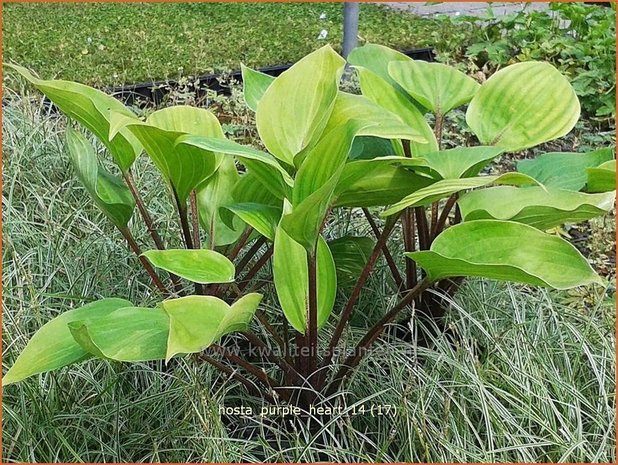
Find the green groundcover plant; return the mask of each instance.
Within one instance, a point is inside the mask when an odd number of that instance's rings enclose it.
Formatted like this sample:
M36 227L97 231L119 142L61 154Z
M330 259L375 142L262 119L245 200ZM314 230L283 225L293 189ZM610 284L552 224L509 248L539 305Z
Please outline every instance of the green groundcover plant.
M414 308L416 317L441 321L444 297L454 294L465 277L480 277L559 289L605 284L577 249L551 230L563 224L584 221L612 210L615 196L615 160L613 146L588 153L547 153L519 163L516 171L493 176L483 172L501 154L523 150L566 135L579 119L580 103L568 80L549 63L530 61L506 66L482 84L450 66L413 60L389 48L369 44L353 51L346 62L329 45L309 54L276 79L243 66L245 103L254 111L263 149L242 145L226 138L216 115L203 108L176 106L159 110L142 119L113 97L79 83L39 79L23 67L6 64L47 96L57 108L100 140L118 170L105 170L90 140L70 126L66 132L67 153L89 196L117 228L152 279L162 301L151 309L112 296L61 314L38 330L2 380L4 385L95 357L124 362L166 360L191 354L235 378L252 393L272 403L284 402L304 406L336 393L390 323ZM144 151L160 173L177 211L185 249L167 249L131 172L132 164ZM382 255L392 274L393 305L348 352L340 353L340 342L371 271ZM467 124L478 139L478 145L442 150L442 128L446 114L465 104ZM374 235L330 237L328 225L336 209L353 209L364 216ZM140 214L155 247L144 252L131 232L132 216ZM362 96L343 92L339 86L347 64L359 75ZM400 268L387 245L395 230L401 228L406 267ZM261 288L273 283L278 301L277 313L263 311ZM226 344L228 333L240 333L259 355ZM279 368L278 376L268 374L254 363L257 356ZM249 329L254 318L272 338L266 342ZM334 323L332 333L322 329L328 320ZM336 305L338 293L344 295L342 309Z

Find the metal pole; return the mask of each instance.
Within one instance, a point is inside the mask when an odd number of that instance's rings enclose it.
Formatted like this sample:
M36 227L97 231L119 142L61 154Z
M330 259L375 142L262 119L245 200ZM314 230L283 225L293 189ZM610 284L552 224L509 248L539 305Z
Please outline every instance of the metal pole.
M349 54L357 45L359 14L359 3L355 2L344 2L344 19L343 42L343 57L347 59Z

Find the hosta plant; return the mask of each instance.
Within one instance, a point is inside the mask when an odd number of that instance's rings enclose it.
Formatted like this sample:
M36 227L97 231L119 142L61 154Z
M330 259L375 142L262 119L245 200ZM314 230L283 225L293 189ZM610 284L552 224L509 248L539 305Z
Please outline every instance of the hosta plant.
M262 148L243 145L226 138L215 115L206 109L180 106L154 111L144 120L109 95L74 82L40 80L23 67L6 64L42 92L71 120L66 132L66 152L87 192L128 242L160 294L160 303L152 309L113 296L66 312L44 325L32 338L3 379L4 385L90 358L124 361L166 360L191 354L223 371L266 400L309 406L319 394L335 394L390 323L414 308L416 317L440 319L443 310L439 296L454 293L464 278L474 276L559 289L604 283L574 246L553 232L557 226L603 215L614 207L615 161L612 147L589 153L549 153L519 163L515 172L487 175L487 167L501 155L526 149L568 134L579 117L579 102L567 80L548 63L526 62L505 67L482 84L444 64L418 62L384 46L366 45L351 53L348 63L360 78L361 95L342 92L340 86L346 63L329 45L309 54L276 79L243 66L245 100L254 113ZM382 256L389 267L394 303L343 358L337 352L371 271ZM138 156L148 156L158 170L177 214L184 248L167 248L132 175L132 165ZM467 105L466 122L479 140L474 146L442 150L444 121L450 110ZM339 210L357 210L366 220L373 235L336 236L331 225ZM105 171L91 142L74 125L82 125L104 145L117 170ZM141 216L153 243L137 244L133 232L135 215ZM260 350L258 356L236 351L230 341L240 339ZM390 252L397 237L402 237L405 258Z

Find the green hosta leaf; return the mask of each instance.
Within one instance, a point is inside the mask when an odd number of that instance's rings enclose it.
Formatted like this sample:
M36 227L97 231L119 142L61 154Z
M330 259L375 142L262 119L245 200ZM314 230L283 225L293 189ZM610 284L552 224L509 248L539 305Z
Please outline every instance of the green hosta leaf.
M428 166L439 174L444 179L454 179L475 176L491 161L502 153L502 149L494 147L477 146L479 147L463 147L425 154L422 158L426 160Z
M301 333L305 333L307 323L308 299L309 292L307 252L303 246L292 239L283 228L278 227L275 236L273 262L273 278L278 298L283 311L287 319L294 328ZM320 236L317 243L316 252L318 324L319 328L325 323L332 311L336 294L337 282L335 265L329 248L324 239Z
M481 86L473 79L454 68L440 63L433 63L411 60L409 61L394 61L388 65L389 74L403 89L424 107L439 115L445 115L451 110L469 102Z
M233 190L233 197L236 203L255 203L277 207L281 210L283 202L281 197L280 199L263 186L258 177L251 172L248 172L241 176L241 178L236 184Z
M73 337L82 348L93 356L119 361L132 362L164 359L167 344L169 321L167 315L160 309L154 309L131 307L119 309L101 318L83 321L72 321L68 325Z
M367 237L347 236L327 242L335 263L338 285L343 288L349 288L355 285L358 278L362 272L370 257L375 244L371 238Z
M313 253L315 248L321 226L333 200L333 196L340 173L343 167L341 167L338 172L333 175L330 180L315 191L293 208L291 212L283 215L280 225L295 241L301 244L309 252Z
M127 171L142 150L141 144L126 128L110 138L110 112L114 112L129 116L135 117L120 101L96 89L74 82L59 80L41 80L32 75L26 68L4 63L5 66L18 72L39 90L43 93L68 117L77 121L91 131L109 150L115 162L123 172Z
M562 75L558 70L548 63L530 61L507 66L490 77L476 94L469 105L466 116L467 123L484 145L495 145L509 151L517 151L543 143L564 136L573 128L579 117L580 107L577 97L567 78Z
M586 170L588 178L587 181L587 186L586 190L589 192L606 192L616 190L616 161L612 160L604 163L595 168L589 168Z
M248 107L255 112L257 108L258 103L275 78L273 77L245 66L244 64L241 64L241 69L243 80L243 95Z
M422 158L409 158L398 156L388 156L364 160L357 160L346 163L337 185L334 196L334 206L354 206L361 207L385 205L394 203L413 192L436 181L425 175L420 175L404 167L410 167L420 171L428 171L427 162Z
M123 307L131 307L132 303L124 299L110 298L94 302L74 310L66 311L44 325L37 331L17 358L12 366L2 379L2 386L18 382L33 375L61 368L68 365L86 360L90 356L74 339L67 324L74 321L89 321L93 319L100 318Z
M445 179L434 183L411 194L395 204L382 213L381 216L389 216L399 212L404 209L409 207L424 206L464 190L477 188L492 184L528 185L533 184L538 184L534 179L526 175L519 173L508 173L498 176L482 176L469 178L455 179Z
M555 152L542 154L534 159L528 160L522 160L517 163L517 170L536 179L545 186L569 190L579 191L586 185L587 179L586 169L596 167L614 158L613 152L614 148L605 148L587 153L567 153Z
M334 206L339 207L343 206L350 207L367 207L388 205L398 202L406 196L435 182L435 180L418 174L396 165L383 157L379 159L353 161L346 164L340 177L334 195ZM409 159L397 157L402 160L423 163L422 159L415 158Z
M464 195L458 202L464 220L492 219L507 220L528 224L539 229L546 230L567 223L577 223L607 213L614 205L614 193L596 194L588 194L558 189L545 189L538 187L532 187L520 188L508 186L500 186L471 192Z
M426 153L438 150L438 145L433 131L425 119L424 115L420 111L402 90L382 78L373 72L363 67L357 66L362 94L381 107L399 116L404 124L416 129L426 141L426 143L411 141L410 147L412 156L420 156Z
M135 201L128 188L122 180L112 175L100 167L93 147L85 137L68 126L66 135L69 157L78 177L96 204L111 221L120 229L125 228L133 213L135 206Z
M274 195L281 199L285 197L289 187L293 186L293 180L289 175L281 166L274 157L269 154L260 151L248 146L244 146L233 141L222 139L189 135L178 137L176 144L193 146L208 151L214 151L225 154L236 156L267 189Z
M325 127L333 108L338 91L338 84L344 69L345 61L329 46L325 46L303 58L275 79L265 92L258 103L256 115L256 125L261 138L270 153L289 165L293 165L294 156L318 138Z
M275 230L281 218L282 213L282 209L278 207L256 203L238 203L225 207L235 214L261 234L270 240L274 240L275 234Z
M388 156L403 156L403 152L398 146L397 141L393 141L376 137L368 136L359 136L354 140L348 156L350 160L369 160L377 157Z
M348 57L348 62L356 68L361 67L365 68L373 73L404 94L405 92L390 75L388 71L388 67L391 62L410 62L412 59L400 52L384 46L375 44L367 44L361 47L358 47L351 51Z
M320 227L331 204L338 180L349 154L354 138L361 135L389 138L422 140L416 131L403 124L399 118L387 112L362 96L340 93L322 138L308 151L297 174L292 194L294 209L290 214L284 216L282 226L294 240L304 245L309 252L313 251Z
M203 109L186 106L176 106L157 111L150 115L146 122L116 114L112 114L112 134L120 128L127 127L140 141L155 165L165 178L172 186L182 205L184 205L191 191L216 171L222 159L220 154L184 144L176 144L177 139L181 136L187 134L224 139L223 132L217 118L210 112Z
M233 218L231 228L228 221L226 222L222 216L223 208L234 203L232 192L236 184L240 179L233 158L224 159L216 173L199 186L197 192L197 199L200 222L208 234L211 247L227 245L235 242L240 236L244 229L244 223L237 217Z
M196 283L208 284L215 283L225 283L234 281L235 273L235 267L226 257L214 251L209 250L166 249L168 250L152 250L142 253L155 267L160 268Z
M169 317L170 326L167 347L166 360L170 359L175 355L181 353L194 353L202 351L226 334L235 331L247 330L262 298L262 294L252 293L244 296L230 306L222 300L211 296L190 296L165 301L160 304Z
M459 224L448 228L435 239L429 251L406 253L408 257L416 261L426 272L429 279L435 281L449 277L468 276L476 276L561 289L566 289L593 283L603 284L601 279L574 246L561 238L544 233L530 226L514 222L490 220L479 220Z

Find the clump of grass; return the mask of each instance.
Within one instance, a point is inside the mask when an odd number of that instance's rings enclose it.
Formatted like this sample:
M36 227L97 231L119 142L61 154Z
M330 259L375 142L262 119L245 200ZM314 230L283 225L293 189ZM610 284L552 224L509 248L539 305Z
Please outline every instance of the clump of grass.
M165 370L161 363L126 364L95 361L34 377L3 392L3 461L8 462L413 462L567 462L611 461L615 453L614 313L611 305L602 298L591 299L585 307L566 306L562 294L479 280L469 281L449 305L448 334L436 336L426 349L386 336L354 375L346 391L329 400L344 411L314 420L309 428L302 417L290 422L275 416L222 416L218 407L245 405L259 412L263 404L225 376L191 358L180 359ZM3 187L3 328L5 368L12 363L33 332L58 313L101 297L118 296L146 306L154 300L147 278L113 229L95 209L74 177L65 153L62 135L66 119L48 113L39 103L22 98L11 100L3 111ZM144 156L136 166L137 181L148 193L147 202L168 233L165 241L179 236L160 179ZM385 275L378 268L363 297L359 312L371 309L376 317L388 304ZM363 331L353 326L343 338L350 347ZM354 228L354 220L340 219L334 228ZM369 325L368 318L356 320L355 326ZM148 239L144 233L137 238L146 245ZM376 406L382 406L382 415L376 415Z

